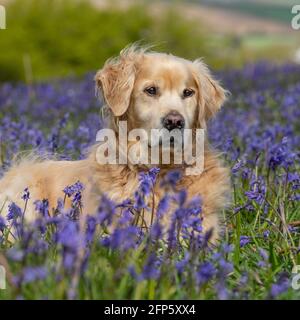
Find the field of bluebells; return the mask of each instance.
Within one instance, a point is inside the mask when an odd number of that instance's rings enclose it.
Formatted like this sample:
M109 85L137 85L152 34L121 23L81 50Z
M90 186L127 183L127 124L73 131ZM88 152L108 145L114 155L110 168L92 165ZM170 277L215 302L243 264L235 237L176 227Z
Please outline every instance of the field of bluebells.
M0 263L7 268L7 290L0 290L0 299L300 299L300 291L292 288L293 266L300 264L300 88L300 66L290 65L273 66L267 63L258 63L239 70L221 71L218 75L225 87L231 91L231 98L210 126L209 131L210 141L219 149L232 172L232 204L223 214L226 229L219 245L213 248L208 245L209 233L204 234L201 229L201 198L187 202L185 190L181 190L174 196L166 194L160 203L150 230L139 229L136 225L141 213L150 214L151 208L145 207L145 200L150 194L159 172L155 169L141 174L140 185L133 198L121 203L112 203L103 194L97 214L87 217L85 225L80 227L77 221L83 185L79 182L64 189L65 199L58 199L55 215L49 215L47 198L36 202L37 220L30 225L23 222L30 190L24 190L24 206L20 208L13 204L0 216ZM62 159L78 159L84 157L85 151L95 141L96 133L102 125L100 108L94 94L92 75L88 75L83 79L71 78L27 86L23 84L13 85L8 83L0 85L0 150L1 176L17 152L30 149L57 155ZM160 220L170 203L177 203L177 209L173 212L171 228L163 236ZM115 229L110 235L107 231L116 209L122 207L122 214ZM173 188L180 177L177 172L170 172L164 183ZM64 202L67 197L72 198L73 208L69 210L64 209Z

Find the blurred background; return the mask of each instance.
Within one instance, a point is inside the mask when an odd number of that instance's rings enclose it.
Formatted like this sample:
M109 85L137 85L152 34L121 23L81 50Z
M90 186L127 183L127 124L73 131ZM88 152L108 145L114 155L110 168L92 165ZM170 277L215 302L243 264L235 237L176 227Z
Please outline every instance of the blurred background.
M45 79L80 75L100 68L107 58L117 54L121 49L130 43L137 41L146 44L155 44L157 50L173 53L191 59L202 57L214 70L236 67L259 60L266 60L278 63L290 61L300 63L300 31L293 30L291 26L292 15L291 10L292 6L300 1L286 0L196 0L168 1L142 0L138 1L122 0L0 0L0 4L6 6L7 28L0 31L0 82L11 81L24 81L28 83Z

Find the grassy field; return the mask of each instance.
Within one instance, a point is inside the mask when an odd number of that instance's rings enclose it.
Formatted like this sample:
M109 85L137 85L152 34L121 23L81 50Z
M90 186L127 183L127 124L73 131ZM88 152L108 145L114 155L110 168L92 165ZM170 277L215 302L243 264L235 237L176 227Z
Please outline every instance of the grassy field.
M8 28L0 32L0 65L0 178L10 166L16 153L33 149L42 154L54 155L59 159L76 160L84 157L88 148L95 142L96 133L103 125L101 108L95 97L93 76L107 58L117 54L125 46L138 40L158 45L153 49L173 53L192 60L202 56L231 94L229 100L208 128L209 141L221 154L222 159L231 170L231 205L220 214L224 231L216 248L208 245L210 234L202 232L202 212L201 197L189 202L183 189L172 196L167 191L156 212L146 205L160 172L156 169L141 173L139 187L129 200L120 204L101 196L98 210L87 217L83 229L78 222L84 185L79 182L72 186L66 186L63 199L58 199L55 215L51 217L47 198L36 202L37 220L30 224L23 222L31 190L24 190L22 207L11 204L7 212L0 206L0 264L6 268L7 289L0 291L0 299L296 299L300 299L300 290L292 286L295 275L293 271L300 263L300 109L300 67L287 61L295 45L291 37L274 34L249 34L242 36L214 33L199 21L188 19L175 10L163 10L157 16L140 5L121 9L116 6L97 10L86 1L82 2L50 0L16 0L7 6ZM167 231L162 231L161 218L171 204L175 209L171 216L172 224ZM147 230L137 227L138 220L145 215L154 215L154 224ZM174 189L180 178L179 172L170 172L164 182L167 188ZM267 8L255 2L242 4L236 10L240 12ZM122 207L122 215L114 232L108 232L113 216ZM67 210L64 203L68 197L72 202L72 209ZM282 16L272 17L281 21L287 20L282 11ZM279 15L275 5L273 14ZM282 61L279 66L271 61Z
M20 208L12 204L7 212L1 212L0 227L1 264L6 266L8 278L7 290L0 290L0 299L256 299L300 299L300 291L292 288L293 268L300 264L300 249L299 155L300 130L299 123L300 73L299 66L291 65L274 66L265 62L247 66L240 70L233 69L221 72L217 75L233 96L209 127L209 138L212 144L221 151L224 160L231 169L232 183L232 202L230 207L221 214L225 231L218 246L213 248L206 244L210 234L203 234L201 227L201 202L198 198L191 202L186 201L184 190L180 190L174 198L167 193L155 215L154 223L150 230L139 229L136 225L140 215L153 214L152 210L144 205L151 192L159 171L153 170L141 174L140 187L132 198L122 203L114 203L102 196L97 213L88 217L84 229L79 228L77 218L83 186L79 183L64 190L66 196L72 200L73 206L71 210L64 209L64 199L59 199L55 218L49 216L48 202L44 199L36 203L37 219L34 224L23 224L27 201L30 197L30 190L25 190L23 197L24 205ZM19 151L34 148L43 153L57 154L64 159L81 159L87 147L94 143L96 132L101 126L98 103L94 97L92 75L88 75L84 78L71 78L39 83L29 87L23 84L13 85L8 83L0 86L0 121L2 173L10 164L14 154ZM166 234L162 234L160 217L171 203L176 209L172 217L173 222ZM123 214L114 232L110 233L106 231L117 207L123 209ZM181 177L175 172L171 172L164 183L172 188Z

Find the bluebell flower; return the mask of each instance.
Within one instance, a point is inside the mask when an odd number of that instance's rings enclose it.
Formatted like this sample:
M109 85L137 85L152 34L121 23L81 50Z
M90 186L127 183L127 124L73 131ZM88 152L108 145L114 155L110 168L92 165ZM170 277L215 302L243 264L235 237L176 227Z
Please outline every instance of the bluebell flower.
M137 273L134 265L129 265L128 268L128 272L131 276L133 278L137 280L138 279L138 275Z
M269 262L268 261L269 257L268 252L261 248L259 248L259 253L261 257L261 259L257 264L259 268L264 268L269 266Z
M104 195L99 199L99 206L97 211L97 215L98 223L103 226L107 226L106 227L110 226L113 220L114 215L115 217L116 209L117 205L114 202Z
M12 247L13 248L10 248L7 252L7 256L10 260L15 261L22 261L24 258L26 254L23 250Z
M48 273L46 268L42 266L38 266L40 267L28 267L24 269L23 268L23 273L22 280L24 284L33 282L38 280L42 280L46 278Z
M235 174L239 172L241 168L243 168L245 165L245 160L243 160L239 159L234 165L231 170L232 173Z
M54 239L56 243L60 244L69 249L70 249L76 252L79 247L81 239L81 235L79 232L79 227L77 223L72 221L65 221L58 229L54 236Z
M43 199L42 201L38 200L34 202L35 208L36 211L41 214L41 216L45 218L50 216L49 211L49 203L47 199Z
M170 186L175 187L179 181L182 177L182 175L181 171L177 170L172 170L174 171L169 171L164 178L162 182L162 186Z
M141 279L156 279L159 277L160 273L160 268L159 270L160 262L159 260L154 253L151 253L147 259L143 267L141 275Z
M196 271L196 276L197 284L200 285L204 284L211 280L212 277L216 274L216 270L213 264L209 262L204 262L199 268L197 272Z
M76 183L70 186L65 187L63 191L68 197L70 197L74 195L74 194L81 193L83 191L84 187L82 183L78 181Z
M127 209L123 209L121 213L121 217L118 220L118 225L120 226L124 225L128 225L132 223L134 219L134 215L131 211L131 209L125 208Z
M259 180L255 180L255 181L251 183L251 190L246 192L245 193L249 200L253 200L257 202L260 206L265 200L266 192L266 188L264 183L261 179Z
M162 227L160 223L158 222L160 221L155 221L151 227L150 228L150 233L151 239L157 240L155 239L160 239L162 235Z
M187 199L187 191L184 189L180 190L176 195L176 199L180 207L182 207L185 203Z
M95 232L96 230L97 222L96 217L92 216L88 216L86 220L86 241L89 243L91 243L94 237Z
M183 273L183 272L188 265L190 261L190 255L189 251L186 251L183 259L177 262L176 264L176 268L179 274Z
M269 293L271 298L274 299L276 298L287 291L290 287L290 283L289 276L285 273L281 273L283 274L280 274L276 282L277 283L272 284L270 291L270 293Z
M72 203L74 207L81 207L82 205L82 197L81 190L80 192L76 192L73 196Z
M229 262L222 258L219 261L219 265L220 269L219 272L220 272L225 276L226 276L233 271L233 267L232 263Z
M158 218L160 218L168 211L170 203L170 198L168 194L166 194L159 202L158 207L157 205L157 210L156 214Z
M263 236L265 239L269 238L270 234L270 230L266 230L263 232Z
M1 216L0 217L0 231L3 232L4 231L6 227L6 223L5 219Z
M223 281L219 281L215 286L217 292L217 296L219 300L225 300L229 299L229 296L228 291L224 282Z
M225 243L221 245L221 248L224 254L228 254L232 252L233 252L234 248L234 245L233 244L229 244Z
M247 236L242 235L241 237L240 235L240 247L244 247L245 246L251 242L251 238Z
M25 188L25 189L23 193L22 198L25 202L26 201L30 199L30 193L28 188Z
M16 220L18 218L22 217L23 214L21 208L16 205L15 203L11 203L8 207L8 211L7 218L8 221L12 220Z
M121 229L115 229L112 233L111 235L107 236L103 239L101 239L102 246L103 245L109 247L113 249L117 249L122 251L124 252L131 248L135 248L137 246L138 242L139 233L138 232L138 228L133 226L129 226Z
M149 173L148 173L150 178L152 182L152 185L154 185L157 179L157 177L160 171L160 168L154 167L155 168L151 168L149 171Z

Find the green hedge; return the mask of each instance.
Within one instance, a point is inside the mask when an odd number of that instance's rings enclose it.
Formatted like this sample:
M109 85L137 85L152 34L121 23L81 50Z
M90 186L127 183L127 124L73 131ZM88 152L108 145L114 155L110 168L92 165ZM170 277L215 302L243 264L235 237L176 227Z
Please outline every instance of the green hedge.
M174 10L166 10L155 15L150 14L147 6L139 5L122 10L113 5L103 10L98 10L91 6L88 1L64 0L15 0L7 6L7 30L0 30L0 81L15 81L24 80L28 82L53 77L58 77L72 74L79 75L91 70L95 70L100 67L107 58L117 54L124 47L130 43L141 40L145 43L158 44L157 49L190 58L204 57L207 62L216 68L233 65L239 65L249 58L249 50L243 50L242 45L237 49L235 39L228 37L218 37L209 30L205 30L201 23L185 19Z

